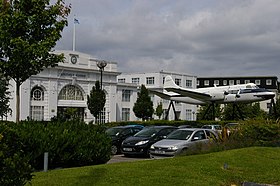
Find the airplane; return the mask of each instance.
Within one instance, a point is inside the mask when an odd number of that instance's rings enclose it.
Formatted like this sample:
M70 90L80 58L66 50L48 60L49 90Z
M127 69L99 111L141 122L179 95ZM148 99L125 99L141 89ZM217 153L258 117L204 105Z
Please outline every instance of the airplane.
M272 99L275 97L275 93L263 88L259 88L256 84L252 83L224 86L218 86L203 88L192 89L186 88L181 87L176 84L170 75L165 77L164 86L164 91L160 92L155 90L148 90L152 93L164 99L197 105L204 105L218 103L216 104L235 103L246 103L262 101Z

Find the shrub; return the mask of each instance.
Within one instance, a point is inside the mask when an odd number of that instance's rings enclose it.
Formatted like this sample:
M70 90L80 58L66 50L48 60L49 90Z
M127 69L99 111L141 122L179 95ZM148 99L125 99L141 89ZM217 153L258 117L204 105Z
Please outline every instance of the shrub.
M24 185L32 179L32 169L28 162L28 157L26 156L26 152L23 151L23 145L18 135L16 134L14 130L9 127L8 125L1 123L0 126L0 185L4 186L13 185Z

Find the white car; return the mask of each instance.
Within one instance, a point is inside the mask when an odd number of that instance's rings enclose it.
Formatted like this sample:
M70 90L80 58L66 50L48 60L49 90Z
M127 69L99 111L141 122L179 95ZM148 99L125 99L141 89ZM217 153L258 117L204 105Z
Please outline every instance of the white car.
M202 126L203 127L201 128L214 130L221 134L222 132L222 126L220 125L206 125Z
M164 139L157 142L150 147L150 157L155 159L167 157L173 157L188 151L195 150L202 150L206 148L207 148L209 143L214 141L217 140L217 133L214 131L209 129L193 128L182 128L184 129L179 129L171 133Z

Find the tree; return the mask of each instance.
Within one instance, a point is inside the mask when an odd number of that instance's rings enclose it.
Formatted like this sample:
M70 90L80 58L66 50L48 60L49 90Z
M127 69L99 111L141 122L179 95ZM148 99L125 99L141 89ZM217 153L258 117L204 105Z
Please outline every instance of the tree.
M7 117L7 114L11 112L11 109L9 107L9 101L10 97L9 99L8 84L8 80L5 79L2 75L1 73L0 76L0 116L3 120L3 117Z
M212 105L208 105L210 104L203 106L202 105L199 109L197 113L197 119L200 120L213 120L213 109ZM215 107L215 111L214 115L215 113L215 118L216 118L220 119L221 117L222 110L220 104L216 104L214 105ZM207 107L208 108L208 112L207 109ZM207 114L206 112L207 111Z
M106 94L104 90L101 90L99 81L96 81L95 86L93 86L91 92L90 90L90 95L87 95L87 102L88 108L93 116L97 119L96 120L100 117L99 116L105 105L106 99Z
M151 118L154 112L153 106L153 102L152 102L148 91L144 85L141 85L141 88L139 93L138 91L138 95L136 103L134 105L133 110L136 117L141 118L143 120L150 118Z
M61 37L61 33L63 29L67 24L67 17L70 12L70 6L66 6L63 0L58 0L54 3L50 5L50 0L1 0L0 5L0 68L5 77L13 79L16 84L16 121L19 122L20 112L20 99L19 92L21 84L31 76L37 74L43 70L43 68L54 67L58 62L62 62L64 58L63 55L58 55L50 53L56 43Z
M163 115L163 106L161 101L157 106L155 112L155 113L158 117L160 120L162 113Z

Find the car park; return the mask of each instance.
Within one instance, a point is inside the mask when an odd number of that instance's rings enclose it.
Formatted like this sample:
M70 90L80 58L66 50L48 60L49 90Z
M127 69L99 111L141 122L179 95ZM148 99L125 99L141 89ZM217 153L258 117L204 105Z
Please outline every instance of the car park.
M177 129L179 129L177 127L169 126L153 126L149 127L145 127L144 129L137 133L133 136L129 137L123 141L121 148L122 153L127 156L137 155L148 156L149 156L149 149L152 144L162 139L166 138L167 135Z
M115 155L121 152L120 149L121 145L123 141L124 140L128 137L133 135L140 131L145 127L141 125L127 125L125 126L120 126L112 127L106 130L106 133L111 137L112 143L111 150L111 154Z
M214 131L210 129L192 128L182 128L184 129L179 129L169 134L166 138L155 143L150 147L150 157L156 159L160 158L173 157L178 155L196 150L202 150L208 148L209 143L213 142L218 139L217 138L217 133Z
M221 134L222 132L222 126L220 125L204 125L200 128L206 129L209 129L214 130Z

